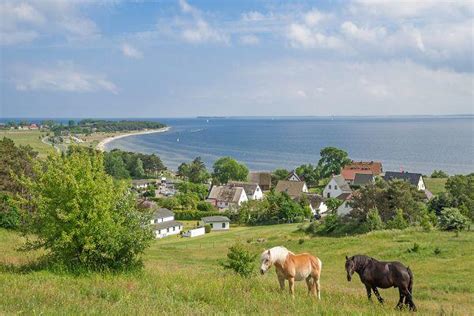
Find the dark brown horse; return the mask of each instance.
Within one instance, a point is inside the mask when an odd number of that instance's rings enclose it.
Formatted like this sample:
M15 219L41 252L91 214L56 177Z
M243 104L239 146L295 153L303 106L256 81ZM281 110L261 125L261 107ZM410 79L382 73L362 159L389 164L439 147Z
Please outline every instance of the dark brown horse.
M378 288L385 288L394 287L399 289L400 298L396 307L401 309L404 303L409 306L410 310L416 311L416 307L412 299L413 279L413 275L410 269L399 262L382 262L370 257L362 255L357 255L350 258L346 256L346 261L345 265L348 281L350 281L354 272L358 273L362 282L366 288L369 301L371 298L371 291L373 291L380 303L384 302L377 289Z

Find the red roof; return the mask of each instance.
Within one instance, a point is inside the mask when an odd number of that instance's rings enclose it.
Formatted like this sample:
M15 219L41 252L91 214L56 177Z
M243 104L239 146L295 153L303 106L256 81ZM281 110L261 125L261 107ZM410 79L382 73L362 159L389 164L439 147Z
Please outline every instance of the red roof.
M370 170L349 169L343 169L341 172L341 174L346 181L352 181L355 179L355 175L358 174L372 174L374 173Z
M351 161L353 162L349 164L344 167L343 170L356 170L361 171L356 173L363 173L367 174L366 172L361 172L365 171L370 170L374 175L378 175L382 173L383 171L382 164L381 162L373 161L362 161L356 162L358 161Z

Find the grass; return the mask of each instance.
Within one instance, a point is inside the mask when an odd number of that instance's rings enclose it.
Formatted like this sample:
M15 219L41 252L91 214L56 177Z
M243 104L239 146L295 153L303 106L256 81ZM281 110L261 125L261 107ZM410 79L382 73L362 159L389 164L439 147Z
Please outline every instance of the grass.
M445 185L447 180L447 178L432 178L426 177L424 179L427 189L431 192L436 195L446 191L445 189Z
M227 232L216 232L191 239L169 237L156 241L144 256L144 271L118 275L108 274L93 274L74 276L42 270L36 271L22 271L15 268L31 262L36 254L25 255L14 250L21 242L21 238L15 233L0 229L0 314L158 314L263 314L392 315L409 314L396 312L394 308L398 297L396 289L380 290L386 301L384 306L367 301L364 287L356 277L351 283L347 282L344 267L344 255L363 253L387 260L399 260L410 266L414 273L414 299L420 315L448 314L459 315L474 314L473 292L474 246L474 233L465 231L457 237L452 233L441 232L401 231L382 231L360 236L339 238L307 237L296 231L297 224L254 227L233 227ZM228 247L238 240L249 245L256 253L274 245L283 245L296 252L308 251L320 257L323 262L322 284L322 300L318 302L307 296L304 283L297 282L295 299L291 299L286 292L279 293L274 269L266 276L256 275L249 279L243 279L220 267L218 261L225 258ZM414 248L415 241L419 246L417 251L407 251ZM258 243L257 238L264 238L266 242ZM299 244L301 237L306 241Z
M47 134L38 130L0 130L0 138L6 137L12 139L16 145L29 145L36 151L37 151L40 157L45 157L50 153L54 151L53 147L42 142L41 139Z

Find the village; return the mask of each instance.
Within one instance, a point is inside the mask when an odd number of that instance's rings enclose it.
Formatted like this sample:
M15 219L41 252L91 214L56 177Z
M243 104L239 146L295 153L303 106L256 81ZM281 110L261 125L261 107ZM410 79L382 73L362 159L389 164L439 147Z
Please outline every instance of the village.
M286 195L295 201L305 200L311 212L311 221L318 221L332 213L341 216L347 216L352 210L351 202L354 196L358 194L359 189L376 181L387 181L400 180L408 183L424 194L426 202L432 199L433 195L426 187L422 174L403 171L384 171L381 161L352 161L341 169L339 174L333 174L323 188L320 195L309 188L303 177L299 176L295 170L291 171L285 178L277 181L272 181L272 172L249 172L248 181L229 181L225 184L215 185L208 183L208 192L205 201L223 215L203 216L190 230L185 230L182 222L175 220L175 213L171 210L160 206L148 198L151 187L154 191L154 196L165 199L176 195L179 191L176 185L176 180L168 180L165 176L158 180L148 179L132 180L132 186L142 198L141 204L153 210L152 222L155 238L162 238L173 235L192 238L216 231L228 231L231 227L231 219L225 215L229 213L238 213L241 206L248 202L262 200L270 191ZM332 201L337 201L337 206L332 211L328 204Z

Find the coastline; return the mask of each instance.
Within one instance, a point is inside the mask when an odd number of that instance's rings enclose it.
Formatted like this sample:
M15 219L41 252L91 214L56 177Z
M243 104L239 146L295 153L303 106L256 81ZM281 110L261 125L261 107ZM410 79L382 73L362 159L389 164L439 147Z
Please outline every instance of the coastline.
M101 151L105 151L105 146L109 143L115 140L131 136L146 134L158 133L162 133L167 131L171 128L168 126L163 128L150 130L146 130L133 132L122 134L120 134L116 136L108 137L102 140L97 144L96 149Z

